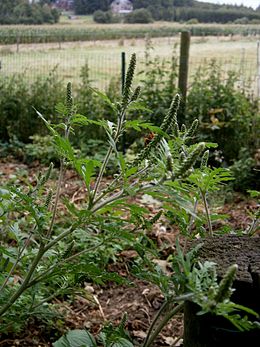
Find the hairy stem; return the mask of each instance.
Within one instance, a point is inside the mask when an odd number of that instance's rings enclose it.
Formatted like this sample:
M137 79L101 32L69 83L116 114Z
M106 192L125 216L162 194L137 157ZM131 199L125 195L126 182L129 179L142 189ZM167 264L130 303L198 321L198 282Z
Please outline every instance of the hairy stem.
M48 249L52 247L52 245L57 243L57 237L54 243L50 242L45 246L43 242L41 242L39 247L38 252L34 259L28 272L25 277L23 282L17 291L13 294L9 300L0 310L0 316L2 316L13 304L23 293L27 289L32 286L31 285L30 281L39 263L44 255ZM60 193L62 181L64 168L64 159L61 159L60 163L61 162L59 175L55 200L53 209L51 222L49 228L47 232L47 238L50 238L53 228L57 212L57 209ZM69 135L69 126L67 126L65 132L65 138L67 139Z
M141 347L151 347L157 337L160 333L161 331L172 317L183 309L184 305L184 301L179 304L174 308L165 316L151 335L147 342Z
M67 258L62 260L57 263L52 265L52 266L42 273L33 279L30 283L30 287L42 281L46 278L48 278L52 275L51 271L60 266L72 260L77 258L82 255L90 251L92 251L96 249L102 245L106 241L103 241L96 245L87 249L85 249Z
M28 287L29 282L35 271L38 265L44 254L44 246L42 245L40 245L38 252L32 263L30 268L23 282L17 291L13 294L9 300L0 310L0 316L2 316L13 304L22 294Z
M213 235L212 222L211 224L210 213L209 208L206 196L206 192L205 194L202 190L200 190L204 206L206 214L207 221L208 223L209 232L209 236L212 237Z
M27 240L24 244L22 248L17 256L17 258L15 262L9 272L5 280L0 289L0 293L1 293L8 283L9 280L11 276L15 270L18 264L22 258L23 253L27 246L32 236L32 231L29 235Z
M90 200L90 204L89 208L96 204L95 197L97 195L98 189L102 179L107 166L109 160L113 151L113 147L111 144L104 159L103 163L99 172L97 180L95 186L94 191L92 195ZM120 113L118 117L118 122L116 131L114 137L114 143L116 144L118 141L122 133L124 120L125 118L125 114L126 108L124 108Z
M154 318L150 326L145 339L142 347L146 347L148 346L147 344L152 333L157 322L160 318L164 310L168 307L169 303L167 300L162 304L162 305Z
M52 217L50 225L46 236L48 237L46 238L50 238L53 228L57 212L58 202L59 200L61 187L62 183L64 168L64 159L61 159L60 164L60 169L59 176L58 180L56 194L53 209L52 213Z

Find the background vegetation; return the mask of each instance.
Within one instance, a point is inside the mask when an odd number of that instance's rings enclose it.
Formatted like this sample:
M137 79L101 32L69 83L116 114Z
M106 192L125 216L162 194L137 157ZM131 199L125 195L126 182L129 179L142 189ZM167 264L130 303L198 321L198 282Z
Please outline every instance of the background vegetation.
M49 6L50 1L46 0L43 0L38 3L34 3L30 4L28 1L20 0L6 0L0 2L0 24L33 24L54 23L58 23L60 14L58 10Z

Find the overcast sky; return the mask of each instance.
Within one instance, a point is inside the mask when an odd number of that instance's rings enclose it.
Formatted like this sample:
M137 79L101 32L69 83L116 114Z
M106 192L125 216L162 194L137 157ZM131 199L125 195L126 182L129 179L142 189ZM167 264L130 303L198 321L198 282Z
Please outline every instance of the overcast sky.
M237 4L239 5L244 4L242 5L255 8L258 7L260 4L260 0L200 0L198 1L207 2L223 4Z

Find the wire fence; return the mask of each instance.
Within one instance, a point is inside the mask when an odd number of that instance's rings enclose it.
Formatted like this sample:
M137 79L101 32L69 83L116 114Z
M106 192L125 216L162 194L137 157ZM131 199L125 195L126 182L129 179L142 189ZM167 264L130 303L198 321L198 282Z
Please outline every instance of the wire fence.
M146 52L144 40L119 40L116 42L108 41L101 44L97 42L70 42L63 43L59 42L53 43L4 45L0 47L0 75L5 76L10 76L20 74L27 77L29 84L41 77L46 76L53 70L56 70L56 74L66 82L70 81L74 84L79 85L82 68L87 65L89 69L89 77L92 86L104 90L107 88L112 78L116 77L120 78L122 61L120 52L125 51L127 61L133 52L137 52L137 73L144 69L145 56ZM237 73L239 77L239 87L245 89L249 84L251 89L256 95L258 90L259 72L259 63L258 54L259 46L256 41L222 41L218 39L218 41L212 42L206 40L201 42L197 41L191 44L189 68L189 83L192 83L193 76L199 66L207 64L214 58L221 65L223 72L223 80L231 70ZM168 38L158 39L152 43L153 47L150 52L151 57L159 56L161 60L166 59L170 59L174 51L177 62L179 51L177 38Z

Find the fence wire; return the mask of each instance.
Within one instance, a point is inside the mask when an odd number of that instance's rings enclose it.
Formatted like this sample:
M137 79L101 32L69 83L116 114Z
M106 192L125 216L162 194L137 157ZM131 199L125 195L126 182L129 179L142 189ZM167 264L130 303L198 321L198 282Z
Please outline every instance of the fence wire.
M126 51L127 61L130 57L131 53L136 52L138 58L137 73L144 69L145 53L145 48L143 43L139 40L119 40L116 42L103 42L102 45L97 42L61 42L51 43L0 45L0 76L10 76L20 74L25 75L29 83L34 82L37 78L48 75L51 71L55 70L57 75L66 82L71 81L74 85L79 85L82 68L87 64L89 71L89 77L92 86L104 90L107 88L112 78L120 78L121 68L121 52ZM254 93L257 93L258 72L257 57L257 42L250 44L255 46L255 49L247 49L247 46L243 47L243 42L237 42L234 54L228 53L228 48L229 42L222 44L220 41L215 43L213 54L209 54L209 50L213 47L207 49L207 44L201 46L201 52L197 42L191 45L189 71L189 83L191 83L194 75L199 66L208 64L214 58L220 64L223 71L223 79L225 79L229 71L233 71L237 73L239 77L239 87L244 89L249 85ZM153 42L154 47L150 51L151 57L159 56L160 59L170 59L173 51L178 62L179 49L175 46L178 44L177 38L167 38L159 39Z

